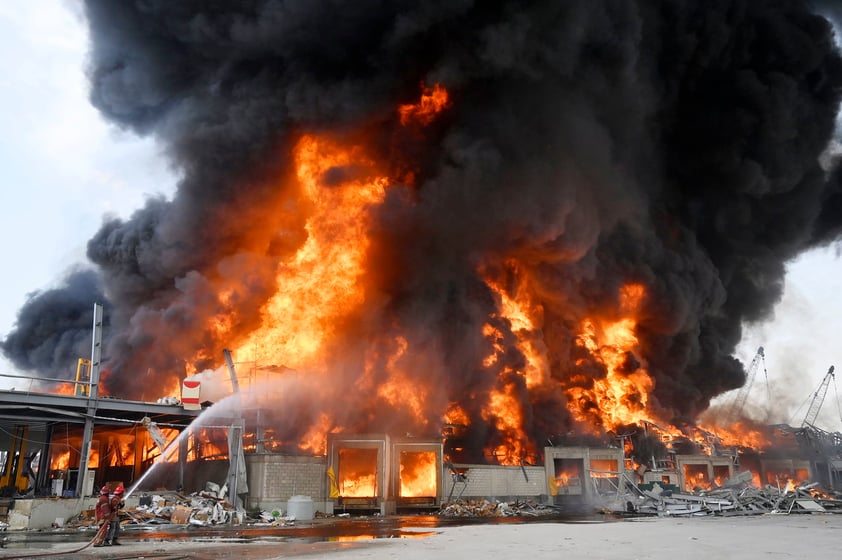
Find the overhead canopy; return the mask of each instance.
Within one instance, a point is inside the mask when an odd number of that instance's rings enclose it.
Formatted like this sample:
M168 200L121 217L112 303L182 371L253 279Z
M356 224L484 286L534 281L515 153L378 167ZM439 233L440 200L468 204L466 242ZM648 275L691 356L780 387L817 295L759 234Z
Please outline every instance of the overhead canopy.
M88 400L86 396L78 396L12 391L0 391L0 425L36 425L54 422L84 423ZM98 399L95 423L118 425L133 422L141 422L144 417L148 417L160 425L188 426L202 411L198 410L184 410L180 405L163 404L107 398Z

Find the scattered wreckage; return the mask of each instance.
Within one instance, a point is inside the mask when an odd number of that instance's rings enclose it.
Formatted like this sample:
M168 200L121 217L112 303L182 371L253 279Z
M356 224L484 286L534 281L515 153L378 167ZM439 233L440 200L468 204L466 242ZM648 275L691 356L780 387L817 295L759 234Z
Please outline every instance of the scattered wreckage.
M691 492L678 492L663 487L656 483L648 490L629 481L612 494L601 494L601 504L594 507L593 512L624 517L653 516L737 516L771 514L821 513L842 513L842 494L824 492L817 483L804 483L797 485L790 481L782 487L767 485L761 488L754 486L751 473L746 470L721 487ZM185 495L172 491L141 495L138 507L120 510L121 525L140 525L171 524L204 526L211 525L251 524L277 526L295 525L295 517L280 511L260 511L250 516L236 509L225 497L225 489L209 482L205 491ZM499 501L487 499L461 499L443 503L436 515L449 518L544 517L562 514L568 511L565 506L537 502L532 500ZM68 520L65 526L83 528L96 526L93 510L87 510ZM316 512L316 518L328 517L320 512Z
M690 492L678 492L655 483L648 489L628 480L620 487L614 486L614 492L599 493L598 504L590 508L569 508L563 505L537 504L531 501L499 502L491 500L460 500L444 503L437 515L444 517L481 517L526 516L535 517L565 513L583 514L588 511L624 517L657 516L700 516L713 515L724 516L809 513L842 513L842 494L825 492L817 482L796 484L791 481L782 486L767 485L761 488L754 486L752 473L744 470L722 487Z
M164 491L156 493L145 493L139 497L139 506L120 509L120 525L148 525L167 524L204 526L213 525L235 525L243 523L264 524L276 526L290 525L294 523L294 517L288 515L284 516L281 512L258 512L256 518L246 519L245 513L236 509L225 497L225 488L213 483L207 483L205 491L184 495L175 491ZM95 527L96 522L93 510L83 510L80 514L64 523L66 527L72 528Z
M782 486L767 485L761 488L754 486L751 472L745 470L721 487L688 493L668 490L655 483L650 490L643 489L634 484L625 484L625 494L616 495L598 510L602 512L627 516L651 515L658 516L692 516L715 515L725 516L804 513L842 513L842 495L824 492L816 482L796 484L791 481Z

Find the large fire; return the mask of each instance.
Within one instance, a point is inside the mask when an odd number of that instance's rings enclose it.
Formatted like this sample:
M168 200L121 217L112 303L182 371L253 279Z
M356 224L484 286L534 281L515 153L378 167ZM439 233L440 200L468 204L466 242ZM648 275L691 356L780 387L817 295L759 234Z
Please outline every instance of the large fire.
M623 425L637 424L643 421L654 421L653 412L648 406L649 394L655 385L643 367L628 372L627 363L630 356L640 355L635 334L636 319L635 314L645 293L642 285L625 285L620 292L620 316L614 320L586 319L582 321L581 333L577 343L604 365L606 370L605 377L595 380L591 390L571 386L568 392L575 407L573 411L577 418L605 430L614 430ZM597 403L597 408L590 407L588 403Z
M240 346L240 354L249 356L256 361L271 364L280 356L286 365L295 368L324 366L325 348L334 335L333 328L363 302L364 295L360 287L360 279L364 272L363 263L368 245L366 235L369 207L382 202L388 182L361 146L344 147L329 139L306 134L295 147L296 175L302 196L310 206L310 216L305 225L307 239L290 259L279 267L277 282L282 287L263 309L263 326L253 332ZM355 168L354 176L336 178L331 175L332 169Z
M768 319L781 298L788 263L807 250L832 245L840 233L839 158L829 158L842 90L841 57L832 22L809 2L749 2L736 19L726 5L685 13L668 1L635 11L622 2L604 2L596 12L565 2L529 2L512 9L475 1L419 10L417 3L383 3L374 11L330 4L279 14L260 3L219 2L193 9L134 9L131 2L86 2L90 39L90 100L106 120L159 142L178 179L173 194L151 197L129 217L107 217L87 245L87 263L27 300L0 349L18 368L54 378L89 347L88 302L105 303L101 393L131 399L176 395L182 378L223 366L222 349L275 375L280 386L266 414L267 448L283 452L325 453L324 433L382 433L433 436L446 423L462 440L446 445L455 462L533 463L546 445L575 441L590 445L635 436L633 459L649 463L650 446L759 445L753 428L698 421L716 397L745 381L745 367L733 356L746 326ZM119 462L129 451L113 445L102 458ZM664 440L656 440L646 425L659 426Z
M448 383L427 378L417 369L438 367L420 338L399 332L381 334L353 351L361 356L362 369L354 382L356 394L369 394L367 402L356 401L363 419L392 409L407 431L429 433L445 423L469 428L479 421L494 430L483 455L501 464L518 465L536 458L543 443L532 441L528 403L547 398L564 401L578 432L597 435L619 431L628 426L652 422L678 437L683 431L672 427L652 397L656 381L649 375L637 328L648 295L643 284L630 281L618 287L614 307L576 317L578 335L569 344L578 357L561 376L552 373L552 353L543 336L547 312L529 255L505 255L500 261L477 261L476 272L494 298L496 311L488 315L478 334L488 346L478 357L478 385L470 395L452 394ZM337 355L336 347L349 325L360 322L379 296L369 263L374 246L372 231L377 228L377 214L393 189L404 200L416 179L403 155L386 163L383 149L373 149L366 134L337 134L302 132L291 151L295 170L284 190L294 192L278 219L302 224L302 240L278 262L275 280L278 289L262 308L260 325L246 333L234 331L235 321L224 318L215 321L213 330L222 340L237 340L237 357L257 364L283 364L314 379L312 400L345 398L331 387L335 370L344 368L345 356ZM419 101L398 107L398 127L427 127L452 106L449 94L441 84L424 87ZM348 419L324 405L299 428L298 450L324 454L326 433L346 430ZM344 479L343 493L356 496L370 494L374 481L364 477L351 483ZM723 439L736 445L744 442L738 426L722 431ZM217 296L225 306L233 296L223 288ZM514 344L523 359L513 361L509 349ZM749 433L751 443L759 441L757 433ZM279 446L290 442L273 440ZM384 153L395 154L395 146Z
M568 316L575 337L567 342L576 358L559 373L544 333L548 314L546 288L536 281L535 254L505 254L476 260L475 271L493 299L493 309L478 328L477 336L486 346L477 349L477 363L464 365L475 370L476 384L465 396L440 376L424 374L440 365L430 354L442 351L413 332L369 333L356 353L361 367L354 384L355 402L363 421L338 414L332 406L320 406L296 427L297 436L267 428L267 449L287 449L291 442L302 452L324 454L327 433L367 427L364 422L392 414L407 432L430 433L446 423L468 431L479 422L493 431L482 451L485 457L503 465L522 465L538 457L543 442L535 441L529 404L545 399L564 401L575 431L599 436L642 425L657 426L663 441L687 437L687 431L674 427L652 397L655 388L637 330L648 296L644 284L630 281L618 286L611 306ZM371 251L380 251L372 234L378 227L378 212L393 192L405 204L412 204L416 167L398 145L385 149L371 145L370 133L341 133L302 132L291 149L294 171L279 188L284 194L278 208L279 229L298 223L300 235L286 234L287 251L280 251L274 281L277 289L261 308L259 325L242 332L233 313L217 313L208 328L219 341L236 341L237 358L257 364L282 365L290 371L306 372L312 382L310 399L327 402L347 396L332 386L346 359L336 351L351 325L365 322L381 296L378 275L370 269ZM413 130L404 137L395 132L393 143L412 143L453 104L443 85L423 86L419 101L397 107L397 127ZM738 425L712 428L724 445L765 445L763 432ZM373 469L352 475L340 468L341 492L347 496L372 496L376 483ZM401 494L408 496L425 495L436 477L401 463ZM224 445L212 437L199 437L187 452L191 456L225 456ZM128 461L135 450L114 440L102 449L103 460L115 465ZM237 296L233 285L220 281L216 296L221 309L235 309ZM186 362L186 368L208 356L205 348ZM345 465L363 460L365 452L360 458L344 457ZM697 433L690 435L703 447L708 443ZM54 468L60 468L67 458L54 457ZM553 259L574 259L577 255L557 254ZM149 460L175 460L174 454ZM510 348L515 347L521 358L514 360ZM164 388L174 395L179 391L175 385Z

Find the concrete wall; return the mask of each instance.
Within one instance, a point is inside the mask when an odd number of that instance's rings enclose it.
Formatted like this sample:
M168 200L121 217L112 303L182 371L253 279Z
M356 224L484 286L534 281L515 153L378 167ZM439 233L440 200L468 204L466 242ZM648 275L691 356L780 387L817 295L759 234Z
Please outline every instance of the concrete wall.
M80 499L41 498L23 499L15 499L13 506L9 511L9 530L26 530L50 528L57 519L63 519L65 522L85 510L93 510L98 497L88 497ZM130 497L125 500L127 507L137 507L139 500L135 497Z
M680 455L675 456L677 468L681 482L682 491L694 491L698 484L703 489L709 486L720 485L734 477L734 465L732 459L728 457L697 455ZM691 475L701 473L704 478L700 480Z
M308 496L312 498L316 510L328 513L333 512L333 502L327 499L328 487L325 457L310 457L261 454L246 456L249 491L246 507L252 509L287 511L289 498L293 496Z
M788 459L776 458L774 459L761 459L761 480L762 484L776 484L775 475L781 475L784 477L780 484L786 484L785 474L797 479L796 482L812 481L815 474L813 471L810 461L802 459Z
M545 498L547 494L547 481L545 477L545 470L543 466L504 466L457 464L453 467L461 472L465 471L465 483L457 482L452 493L453 501L461 494L461 499L485 498L502 500L522 498ZM452 471L445 467L442 474L443 488L442 502L448 501L453 485Z
M625 484L620 475L625 470L623 448L615 447L594 448L582 446L544 447L545 463L545 475L549 488L554 503L575 506L594 505L603 501L603 494L616 494L616 487ZM557 472L557 467L563 467L562 472Z
M306 457L264 454L246 456L249 490L246 507L252 509L288 511L288 501L292 496L301 495L311 497L316 511L333 513L335 502L328 497L329 488L326 471L327 465L325 457ZM501 500L523 498L545 498L548 492L544 466L500 466L460 464L453 467L466 472L466 483L457 483L453 493L453 500L461 493L463 499L482 498L492 498ZM446 501L453 483L450 470L444 467L441 477L441 501ZM394 505L390 501L386 513L393 513Z

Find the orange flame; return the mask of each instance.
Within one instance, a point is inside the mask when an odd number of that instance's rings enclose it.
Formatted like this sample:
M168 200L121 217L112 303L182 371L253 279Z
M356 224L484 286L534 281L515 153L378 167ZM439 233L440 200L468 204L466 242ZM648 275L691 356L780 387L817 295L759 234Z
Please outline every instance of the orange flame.
M604 430L612 430L621 426L655 420L649 401L649 396L655 384L642 365L630 372L626 371L629 356L640 356L635 329L637 325L635 315L641 306L645 293L644 286L630 283L622 288L619 295L620 307L619 312L624 315L615 320L586 319L582 322L581 331L577 343L606 367L606 377L594 380L592 388L574 387L569 390L574 417L584 422L589 422ZM586 406L586 403L596 403L596 407Z
M420 497L435 496L437 492L437 478L436 453L432 451L413 452L401 451L400 456L400 497Z
M60 383L56 384L51 392L55 394L64 395L75 395L78 387L80 391L80 394L85 395L81 391L87 390L88 384L79 382L81 383L76 384L64 383Z
M419 385L413 385L410 377L402 372L398 365L399 360L405 353L408 347L407 341L402 337L398 337L396 341L396 351L388 358L386 370L390 373L390 378L382 381L377 385L376 394L396 409L403 408L409 412L414 418L416 425L421 426L427 425L428 421L425 415L425 402L427 401L428 391L426 387ZM413 391L405 390L412 385Z
M543 342L534 336L536 325L542 323L543 311L542 306L534 302L531 289L525 279L521 279L521 285L514 289L514 295L509 294L497 280L487 276L485 280L487 284L499 297L499 314L510 322L512 331L517 337L517 347L524 355L527 361L524 373L526 383L529 388L536 387L547 381L549 374L549 364ZM504 348L497 342L494 347L496 352L487 358L485 365L489 366L496 362ZM483 333L486 337L500 336L498 332L489 325L485 325ZM521 272L517 262L510 259L506 264L512 271Z
M615 478L619 476L619 468L617 460L607 459L590 459L590 470L591 468L590 476L594 478Z
M528 453L526 445L528 439L523 429L523 420L520 401L514 391L515 386L511 383L505 383L501 389L492 390L489 396L489 400L483 412L483 418L494 425L504 442L486 452L495 457L500 464L507 465L518 465Z
M723 446L734 447L742 447L756 449L764 449L771 445L771 439L764 427L753 425L746 421L742 420L736 422L729 426L716 425L715 427L707 428L703 428L717 435Z
M556 469L554 480L556 486L559 490L567 488L581 489L583 474L582 470L583 468L581 462L574 461Z
M330 339L336 324L365 300L358 280L364 273L363 262L368 246L366 227L369 222L368 207L382 202L389 181L377 171L377 165L365 155L360 147L345 148L324 138L306 135L299 141L294 153L299 187L311 207L311 216L305 224L307 238L290 261L279 267L277 281L282 287L262 310L263 326L252 333L240 347L240 354L260 363L274 364L280 356L285 364L295 369L324 366L325 344ZM354 177L330 179L333 169L355 168Z
M469 417L462 407L457 403L450 403L447 411L443 419L444 423L447 424L466 426L469 424Z
M70 456L71 454L69 450L58 453L54 453L50 465L51 470L65 470L69 468L70 464Z
M326 413L322 413L317 420L305 433L302 437L299 446L303 451L309 451L314 455L324 455L327 445L326 438L326 434L330 431L331 421L329 417Z
M431 88L424 86L421 98L418 103L401 105L398 110L401 124L406 125L415 122L425 126L432 122L436 115L448 106L449 98L447 90L439 84L436 84Z
M376 478L378 453L376 449L367 449L344 448L339 450L339 461L337 477L340 494L344 497L375 497L377 482Z

